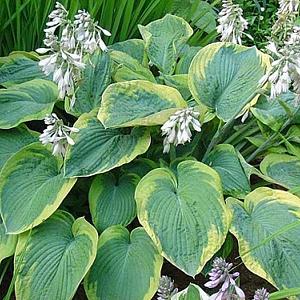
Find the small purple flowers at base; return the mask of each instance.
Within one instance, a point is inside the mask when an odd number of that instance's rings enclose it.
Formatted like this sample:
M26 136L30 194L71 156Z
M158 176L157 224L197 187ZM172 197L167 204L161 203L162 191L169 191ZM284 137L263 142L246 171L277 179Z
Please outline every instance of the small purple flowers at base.
M269 295L268 291L264 288L263 288L256 290L253 300L267 300L269 299Z
M239 276L238 272L231 273L233 265L232 263L228 263L222 258L216 258L214 259L212 267L213 267L209 274L209 281L204 285L209 288L214 288L222 284L220 290L216 293L210 296L210 300L225 300L234 299L243 300L245 299L245 295L241 288L237 284L236 280Z

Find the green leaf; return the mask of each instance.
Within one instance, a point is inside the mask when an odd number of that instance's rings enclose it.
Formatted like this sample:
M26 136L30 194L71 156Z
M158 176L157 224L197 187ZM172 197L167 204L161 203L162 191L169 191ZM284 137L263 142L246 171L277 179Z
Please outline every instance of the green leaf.
M280 185L289 189L300 187L300 161L297 157L284 154L277 154L273 153L275 154L270 154L266 156L263 160L260 165L260 169L263 174L271 178Z
M188 99L191 97L191 93L189 89L188 82L188 76L187 74L183 74L167 75L162 74L161 77L164 81L166 85L176 88L181 94L184 99Z
M61 170L63 160L53 156L49 148L44 146L40 143L33 143L23 148L9 159L2 169L0 176L0 204L1 214L7 233L21 233L39 224L49 217L56 210L75 183L76 179L64 179Z
M260 52L254 47L250 48L238 45L227 43L213 43L201 49L192 61L189 71L189 83L191 92L195 99L209 107L213 111L215 111L218 117L224 121L228 121L236 116L248 102L253 99L256 95L255 93L258 87L258 82L265 73L267 66L269 66L269 56Z
M80 130L78 133L71 135L75 142L75 146L70 146L67 150L65 161L65 177L84 177L106 172L112 169L132 161L135 157L147 151L147 150L150 145L151 138L148 130L144 128L134 128L129 133L127 128L122 131L117 129L105 129L101 122L96 118L97 112L93 111L82 115L73 126Z
M98 250L95 262L84 281L85 290L89 300L150 300L155 293L158 287L160 275L163 259L160 255L157 249L143 228L139 227L134 229L130 234L126 228L119 225L115 225L105 230L101 235L98 244Z
M15 269L19 263L20 268L16 278L15 288L17 300L71 300L73 297L80 283L96 258L98 235L94 227L83 218L74 219L69 213L62 211L57 211L56 213L39 226L33 229L31 234L27 232L22 234L17 245L15 261Z
M114 81L119 82L134 80L145 80L150 81L156 83L155 78L149 69L140 64L140 62L134 58L124 52L123 52L113 50L109 52L112 59L116 64L116 66L113 73L113 77Z
M69 106L69 102L65 102L66 104L66 110L70 113L76 116L79 116L84 113L89 112L95 108L100 107L101 99L102 94L111 81L111 62L109 54L102 52L97 52L87 59L91 61L86 64L85 70L84 70L82 82L81 81L78 88L76 91L76 100L74 105L71 109Z
M30 130L23 124L18 127L6 130L0 130L0 170L8 159L15 153L25 146L31 143L38 141L38 137L39 133Z
M1 264L2 260L14 254L18 238L18 236L16 235L6 234L5 226L4 225L0 216L0 262Z
M162 73L167 74L172 74L174 71L177 59L182 48L187 41L192 35L193 31L189 24L183 19L179 17L168 14L161 19L154 21L150 23L146 26L138 25L139 30L144 40L146 45L146 49L148 56L150 60Z
M275 131L279 131L283 125L290 117L284 107L288 107L291 112L295 112L297 108L294 104L295 102L295 95L289 91L288 93L282 94L273 101L268 100L265 96L260 97L258 101L255 106L250 109L253 114L259 121L268 126Z
M205 32L209 34L210 33L214 32L216 29L216 19L217 15L212 6L208 2L204 1L199 1L199 2L198 6L191 19L191 20L195 25L197 27Z
M135 190L139 177L132 174L124 175L117 180L115 176L111 173L107 173L96 176L91 186L89 194L89 204L93 222L98 231L101 232L113 225L122 225L127 226L136 217L136 205L134 197Z
M128 164L123 166L122 169L125 173L132 173L138 175L139 177L143 177L144 176L150 171L155 168L159 167L159 164L149 159L145 158L141 157L143 158L138 158L134 159L131 163Z
M192 283L190 283L188 287L184 290L178 293L171 297L171 300L209 300L209 296L198 286Z
M220 176L222 183L224 194L229 195L236 197L243 197L251 191L250 184L248 179L242 167L236 151L232 145L226 144L221 144L216 146L212 152L209 155L205 163L207 164L217 171Z
M145 44L143 40L139 39L130 39L128 40L116 43L108 47L111 49L121 52L125 53L135 59L142 65L146 67L147 67L148 61L145 49Z
M192 47L188 46L187 48L182 54L176 66L176 74L188 74L189 68L193 59L197 53L198 53L201 48L202 47Z
M46 79L46 77L39 66L37 61L32 60L25 57L17 57L0 67L0 84L6 87L10 86L14 84L18 84L38 78Z
M228 230L230 219L224 203L220 179L218 175L213 169L202 163L194 161L185 161L178 164L176 177L169 169L163 168L155 169L148 173L139 183L136 189L137 214L140 222L153 240L163 251L163 256L180 269L189 275L194 276L200 272L206 263L222 245L225 240Z
M265 279L279 289L296 287L300 285L300 261L299 256L300 242L299 238L300 232L300 198L288 192L263 187L257 189L246 196L244 203L233 198L229 198L227 202L233 216L231 230L237 239L239 244L239 253L243 262L250 271Z
M48 114L52 112L54 105L58 97L58 92L57 87L53 82L41 79L34 79L34 80L15 85L6 89L0 89L0 109L1 113L0 126L1 129L8 129L16 126L23 122L33 120L40 120L44 118L46 114Z
M118 127L143 126L161 125L175 112L180 109L187 107L187 103L183 99L179 92L176 89L162 85L152 83L147 81L137 80L133 81L113 84L109 86L103 94L102 103L98 116L99 119L106 128Z

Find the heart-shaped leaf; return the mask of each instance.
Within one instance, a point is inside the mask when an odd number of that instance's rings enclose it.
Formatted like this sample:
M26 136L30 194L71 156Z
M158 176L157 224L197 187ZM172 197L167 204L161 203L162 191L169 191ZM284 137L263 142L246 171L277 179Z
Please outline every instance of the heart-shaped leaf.
M33 80L9 87L8 89L0 89L0 109L1 113L0 124L0 129L6 129L14 127L23 122L33 120L42 120L47 114L51 113L58 96L57 86L53 82L41 79L35 79Z
M176 62L178 58L180 52L183 47L187 41L192 35L193 31L190 25L183 19L179 17L172 15L168 14L161 19L154 21L150 23L146 26L139 25L139 30L145 42L146 46L146 50L149 58L152 63L157 66L158 69L165 74L172 74L175 68Z
M119 82L127 81L132 80L145 80L150 81L156 83L155 78L149 69L141 64L140 62L128 54L120 51L112 50L110 53L111 59L117 64L112 75L114 81Z
M25 125L21 125L15 128L3 130L0 130L0 169L1 169L5 162L15 153L25 146L31 143L36 142L38 141L38 137L39 133L29 130L28 129Z
M284 154L277 154L273 153L275 154L270 154L266 156L260 164L260 168L263 174L271 178L275 181L280 185L289 189L300 187L300 161L297 157Z
M106 172L114 168L130 162L137 156L147 151L151 140L149 132L144 128L134 128L129 133L127 128L122 131L117 129L105 129L101 122L96 118L97 112L93 111L82 115L73 126L81 130L72 136L75 142L75 144L67 149L65 161L65 177L84 177Z
M246 197L244 203L234 198L229 198L227 202L233 216L232 224L230 229L237 239L239 244L239 253L244 263L249 270L254 273L265 279L275 286L280 289L289 288L300 286L300 242L299 238L300 232L300 198L288 192L263 187L255 190Z
M63 164L63 160L53 156L50 150L40 143L33 143L23 148L9 159L3 168L0 174L0 206L2 218L7 231L7 233L21 233L39 224L49 217L56 210L75 183L77 179L64 179L61 169Z
M137 214L140 222L153 240L163 250L163 254L168 260L186 273L193 276L199 273L207 262L222 245L225 240L228 230L230 219L224 203L220 179L216 171L204 164L196 161L185 161L178 164L176 177L169 169L161 168L153 170L146 175L139 183L136 190Z
M130 234L126 228L119 225L115 225L105 230L101 235L99 239L97 256L94 264L85 279L85 290L89 300L151 300L158 287L163 258L143 228L135 228Z
M94 225L100 232L113 225L121 225L128 226L136 215L136 205L134 197L135 190L139 177L135 175L124 175L117 180L115 176L109 173L99 175L94 179L89 192L89 205Z
M148 65L148 61L145 49L145 44L143 40L139 39L131 39L120 42L118 42L108 47L111 49L121 52L125 53L135 59L142 65L147 67Z
M214 150L210 153L206 161L207 164L217 171L221 178L224 194L230 195L236 197L243 197L251 191L250 184L248 179L243 169L235 149L232 145L226 144L221 144L216 146Z
M245 105L253 99L256 95L256 91L258 88L259 81L265 73L266 69L269 65L269 56L260 52L254 47L250 48L239 45L227 43L213 43L201 49L192 61L189 71L189 83L192 94L196 100L208 106L211 110L216 112L217 116L224 121L228 121L238 115Z
M111 81L111 60L109 54L102 52L96 51L91 57L87 58L89 61L86 65L83 76L83 78L76 92L76 100L74 105L71 109L69 106L69 102L66 102L66 108L68 112L76 116L79 116L84 113L89 112L95 108L100 107L101 99L102 94Z
M106 90L103 95L102 104L99 112L98 117L105 127L109 128L114 127L146 126L159 125L163 124L169 117L173 113L182 108L187 107L187 103L183 99L178 90L174 88L162 85L155 84L147 81L137 80L120 83L112 84Z
M19 267L19 271L16 275L16 280L15 287L17 300L71 300L76 292L77 288L94 261L96 256L98 236L96 229L83 218L74 219L69 213L62 211L57 211L55 214L39 226L33 229L32 232L26 232L21 235L17 245L15 261L15 269Z

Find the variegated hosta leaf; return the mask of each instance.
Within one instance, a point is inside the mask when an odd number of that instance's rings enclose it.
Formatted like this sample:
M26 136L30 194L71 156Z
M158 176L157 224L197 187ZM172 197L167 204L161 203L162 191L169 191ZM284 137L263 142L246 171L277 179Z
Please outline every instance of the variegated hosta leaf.
M31 143L38 141L38 137L39 133L30 130L23 124L13 129L0 130L0 171L6 161L15 153L25 146Z
M190 25L183 18L168 14L161 19L152 22L145 26L139 25L139 30L145 42L148 56L151 62L164 74L172 74L174 71L177 59L181 50L187 41L192 35L193 31Z
M189 68L192 61L194 57L201 48L202 47L196 47L186 46L184 51L181 54L181 56L176 66L175 74L188 74Z
M266 68L269 66L269 56L260 52L254 47L250 48L243 46L227 43L213 43L201 49L192 61L189 71L189 83L192 94L197 101L203 103L216 113L220 119L227 121L238 115L245 105L256 96L255 93L258 88L258 82L265 73Z
M120 82L132 80L145 80L150 81L156 83L155 78L151 72L148 67L143 66L140 62L128 54L120 51L112 50L109 55L116 64L112 76L115 82Z
M102 52L97 51L90 57L86 58L88 61L85 68L82 80L76 92L76 100L74 105L71 109L69 106L69 102L66 102L67 110L70 113L76 116L79 116L84 113L89 112L95 108L100 107L101 99L102 94L111 81L111 60L109 54Z
M184 99L188 99L191 98L191 93L189 89L188 82L188 74L184 74L166 75L162 74L161 77L164 81L166 85L176 88L181 94Z
M199 273L207 262L222 245L227 235L230 219L224 203L220 179L217 173L213 169L202 163L194 161L185 161L178 164L176 177L169 169L163 168L155 169L148 173L139 183L136 190L137 214L140 222L153 240L158 246L162 248L164 257L187 274L193 276Z
M300 187L300 161L297 157L289 155L283 154L277 154L273 153L275 154L270 154L266 156L260 164L260 168L263 174L271 178L280 185L285 187L289 189Z
M148 67L148 60L145 49L145 44L143 40L141 39L131 39L120 42L118 42L108 47L111 49L121 52L125 53L135 59L142 65L146 67Z
M77 179L65 179L61 170L63 163L62 159L53 156L49 149L40 143L34 143L25 147L11 157L4 166L0 174L0 206L2 218L7 231L7 233L21 233L39 224L49 217L56 210L75 183Z
M266 96L261 96L255 106L250 109L253 114L259 121L268 126L275 131L279 131L285 122L290 118L290 114L286 111L288 110L292 113L296 112L297 106L293 105L295 104L295 95L290 92L282 94L272 101L269 101Z
M51 113L58 96L57 86L51 81L40 79L36 79L9 87L8 89L0 89L0 113L1 111L0 126L1 129L6 129L14 127L23 122L33 120L40 120L44 118L46 114Z
M65 177L84 177L106 172L114 168L130 162L137 156L147 151L151 140L149 132L147 129L139 127L132 129L129 133L129 129L123 129L123 131L116 129L105 129L101 122L96 118L97 112L93 111L89 113L83 114L73 126L81 130L71 136L75 140L75 144L67 149L65 161Z
M17 245L15 261L15 270L19 268L16 277L15 289L17 300L71 300L83 278L93 263L96 257L98 236L96 229L83 218L74 219L69 213L62 211L57 211L56 213L39 226L28 232L21 234Z
M36 78L46 79L46 77L39 66L37 61L32 60L23 56L17 57L6 63L0 68L0 84L6 87L10 86L14 84L18 84L35 79Z
M95 262L84 280L85 290L89 300L151 300L158 287L160 275L163 259L158 250L149 237L143 228L139 227L134 229L130 234L124 226L116 225L105 230L101 235L99 239L97 256Z
M98 230L100 232L113 225L121 225L128 226L136 215L136 205L134 195L136 186L139 180L138 176L132 174L124 175L117 180L115 176L111 173L107 173L96 176L91 186L89 193L89 205L94 225Z
M6 234L5 226L4 225L1 218L0 216L0 264L2 260L14 254L17 242L18 236L16 235Z
M177 90L171 87L156 84L146 81L136 80L127 82L112 84L106 90L103 95L102 104L98 116L99 119L106 128L118 127L143 126L161 125L175 112L180 109L187 107L187 104Z
M300 286L300 241L299 237L300 233L300 198L288 192L263 187L257 189L246 196L244 203L234 198L230 198L226 201L233 215L232 225L230 229L237 239L239 244L239 253L244 263L249 270L270 282L275 286L280 289L296 287Z
M248 179L243 169L236 151L232 145L226 144L221 144L216 146L212 152L209 155L206 162L207 164L217 171L221 178L224 194L229 195L236 197L243 197L251 191L250 184Z

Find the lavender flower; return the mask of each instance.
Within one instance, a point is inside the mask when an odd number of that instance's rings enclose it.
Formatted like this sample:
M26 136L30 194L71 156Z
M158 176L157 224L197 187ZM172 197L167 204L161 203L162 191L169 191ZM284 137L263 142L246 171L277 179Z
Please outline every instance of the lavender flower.
M264 288L263 288L256 290L253 300L267 300L269 299L269 295L268 291Z
M168 121L165 122L161 128L162 134L165 138L163 143L164 147L163 152L168 153L170 149L170 145L173 144L176 146L180 144L185 144L186 142L190 142L192 134L190 128L191 125L196 131L201 132L201 125L198 119L200 113L194 110L194 108L188 108L176 112L175 114L170 117Z
M51 115L47 115L44 120L45 124L48 125L47 127L40 136L39 139L43 144L52 144L52 155L65 155L66 148L67 144L74 145L74 140L69 136L73 132L79 132L79 129L71 127L64 125L62 120L58 118L56 114L52 113Z
M209 288L214 288L221 284L222 284L220 290L216 293L210 296L210 300L221 300L236 299L243 300L245 299L245 295L241 288L238 287L236 280L239 276L238 272L231 274L231 270L233 266L233 263L228 263L222 258L216 257L213 262L213 267L209 274L209 281L204 285Z
M238 4L233 4L233 0L222 0L223 6L222 4L223 9L220 11L218 20L219 24L217 27L217 32L221 34L221 41L227 42L231 42L237 44L242 44L241 38L243 34L247 36L252 39L252 37L243 32L248 28L248 23L243 17L243 11Z
M166 276L162 276L160 279L159 283L159 287L157 292L158 296L157 300L170 300L172 296L176 294L178 290L177 287L175 290L174 287L174 282L170 277Z
M40 48L35 51L41 54L49 53L50 55L39 62L40 67L47 76L52 74L53 81L58 84L59 93L59 97L63 99L67 96L71 98L71 107L73 107L75 100L75 89L82 76L82 72L85 67L83 60L84 55L93 53L99 48L106 52L107 48L102 39L100 34L111 35L108 31L102 28L91 18L90 14L82 10L78 10L73 23L68 18L68 12L63 5L57 2L53 11L49 14L49 22L46 23L47 27L44 31L46 36L43 42L47 48ZM60 36L56 33L60 31Z

